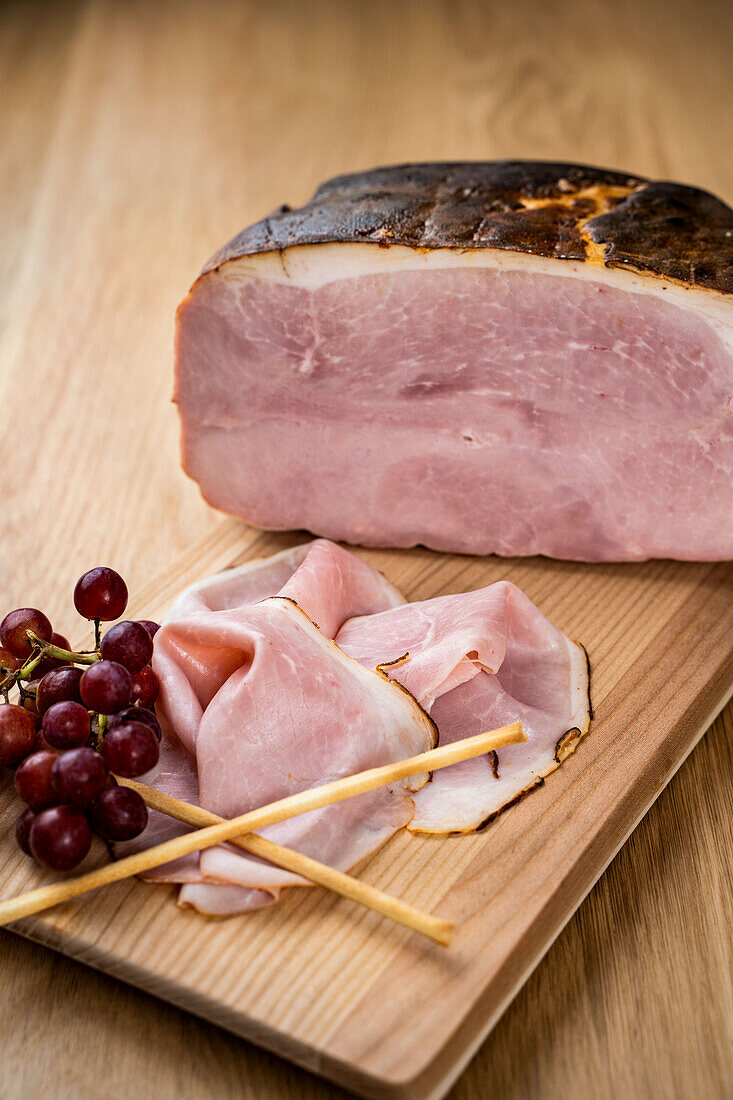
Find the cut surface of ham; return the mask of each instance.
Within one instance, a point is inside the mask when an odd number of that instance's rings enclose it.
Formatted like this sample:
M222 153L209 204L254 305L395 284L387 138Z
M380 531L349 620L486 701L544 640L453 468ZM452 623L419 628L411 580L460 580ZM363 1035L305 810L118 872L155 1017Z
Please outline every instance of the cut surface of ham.
M330 181L299 211L283 211L250 228L213 258L178 311L176 398L181 419L184 465L212 504L263 528L299 528L364 545L406 547L420 543L444 551L550 556L593 561L665 557L710 561L733 557L733 210L704 191L579 166L499 163L471 165L408 165Z
M477 591L439 597L346 622L336 638L339 646L369 668L381 667L415 696L435 719L441 745L519 720L523 723L527 742L436 772L429 783L415 794L415 815L407 828L416 831L440 833L474 831L537 785L568 756L588 729L590 720L589 677L586 652L551 624L516 586L504 580Z
M403 599L384 578L347 551L323 540L223 574L183 592L155 639L154 666L161 683L159 710L166 734L158 768L146 778L152 785L229 818L291 794L367 768L403 759L434 746L435 725L407 691L384 675L365 668L334 645L332 637L348 617L394 608ZM428 779L421 776L267 828L262 835L344 870L371 853L411 818L415 807L410 793ZM303 882L296 876L225 845L156 869L149 878L183 883L180 902L210 913L242 912L273 900L281 887ZM182 829L156 814L145 835L144 846Z

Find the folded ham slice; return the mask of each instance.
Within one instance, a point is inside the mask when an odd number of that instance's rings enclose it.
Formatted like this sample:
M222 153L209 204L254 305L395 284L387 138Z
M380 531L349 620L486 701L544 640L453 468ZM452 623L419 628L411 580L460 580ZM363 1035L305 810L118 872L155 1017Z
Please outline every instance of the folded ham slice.
M410 604L381 576L352 554L323 539L200 581L180 595L155 640L154 664L161 681L159 712L165 729L160 761L147 780L160 789L229 817L287 795L372 766L404 758L433 745L437 728L444 743L521 719L529 742L436 773L429 784L425 776L280 823L262 832L272 839L346 871L403 826L432 833L474 830L538 783L573 749L589 724L588 672L585 652L554 627L515 585L503 581L481 590ZM148 879L181 884L179 904L217 915L251 910L274 901L282 887L304 883L299 877L224 844L155 869ZM128 851L169 837L184 827L153 813L144 837L120 849Z
M367 670L337 647L331 638L348 617L395 607L402 598L382 576L333 543L318 541L259 563L249 564L193 587L181 595L155 639L154 666L162 684L159 707L166 733L160 764L148 778L152 784L229 818L285 796L373 766L399 760L432 747L436 736L434 724L410 694L383 674ZM428 779L424 776L271 826L262 835L345 870L376 849L413 816L411 792ZM183 883L180 901L209 913L240 912L272 901L281 887L303 882L296 876L224 845L157 869L149 878ZM181 828L156 816L144 839L146 845Z
M332 179L300 210L282 209L247 229L211 259L178 311L176 385L185 467L213 505L265 528L298 528L364 545L407 547L417 543L459 553L537 554L593 561L668 557L711 560L733 557L733 211L720 200L694 188L571 164L497 162L403 165Z
M410 691L429 711L437 725L441 745L517 720L522 721L528 741L435 773L430 783L415 794L415 812L409 830L440 833L475 831L538 784L570 754L588 730L590 715L588 662L585 651L552 625L513 583L499 582L481 590L436 598L346 622L336 638L339 646L369 668L381 668Z

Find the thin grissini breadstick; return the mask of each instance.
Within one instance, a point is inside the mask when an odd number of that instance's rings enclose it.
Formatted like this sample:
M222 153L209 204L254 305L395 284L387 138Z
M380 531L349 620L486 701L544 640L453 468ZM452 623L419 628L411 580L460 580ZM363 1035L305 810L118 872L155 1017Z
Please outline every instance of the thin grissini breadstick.
M398 899L347 874L256 834L233 838L230 843L256 856L267 860L347 898L445 946L449 946L453 929L452 923L432 916ZM226 820L209 811L166 794L139 782L123 780L124 784L138 792L149 807L189 825L203 827Z
M367 770L284 798L236 817L175 838L101 867L81 876L45 886L0 903L0 926L40 911L101 886L125 879L198 850L204 849L267 826L410 777L479 756L506 745L527 740L521 722L516 723L427 751L402 761Z

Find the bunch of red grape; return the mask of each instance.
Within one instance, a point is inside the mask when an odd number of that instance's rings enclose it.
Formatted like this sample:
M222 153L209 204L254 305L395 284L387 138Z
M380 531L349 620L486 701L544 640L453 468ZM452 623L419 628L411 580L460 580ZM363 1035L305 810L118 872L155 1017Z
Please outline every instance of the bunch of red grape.
M0 623L0 747L0 765L15 767L15 789L27 806L16 824L16 838L21 849L52 870L71 870L90 850L93 829L107 841L125 841L141 834L147 823L147 806L138 792L117 783L113 775L136 779L157 765L161 728L153 709L160 685L150 664L157 624L148 620L118 622L101 637L100 624L119 618L127 607L128 594L124 579L109 567L98 567L85 573L75 585L74 603L81 616L94 622L95 649L72 652L66 637L53 632L49 619L39 609L25 608L12 611ZM10 692L17 692L17 702L12 702Z

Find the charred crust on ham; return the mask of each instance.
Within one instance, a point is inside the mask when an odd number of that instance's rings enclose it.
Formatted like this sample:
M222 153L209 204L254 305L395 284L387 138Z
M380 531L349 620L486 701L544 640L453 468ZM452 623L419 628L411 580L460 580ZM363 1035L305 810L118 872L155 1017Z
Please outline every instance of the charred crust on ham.
M584 655L587 673L587 689L588 716L583 728L577 727L571 727L560 737L555 746L554 759L558 766L574 752L582 738L589 732L590 723L594 717L594 712L591 695L591 666L588 651L582 643L576 641L574 644L581 650Z
M569 756L574 752L579 742L585 734L577 727L572 727L558 740L555 746L554 759L559 765Z
M500 815L523 799L527 795L544 784L546 778L562 764L568 757L574 753L579 743L588 733L590 721L590 717L584 729L577 727L572 727L563 734L556 743L554 755L554 763L549 769L511 799L491 814L476 827L474 831L478 832L484 829ZM492 769L496 778L498 778L498 767L496 771L492 761ZM497 756L495 751L490 755Z
M597 168L560 162L500 161L493 162L405 164L337 177L321 185L308 203L296 210L283 206L241 233L215 255L204 268L204 274L240 257L322 243L372 243L386 248L393 244L424 250L444 248L471 250L491 248L629 269L728 294L733 293L733 210L715 196L694 187Z
M627 267L653 273L688 284L733 294L733 210L716 197L704 191L670 182L652 182L633 191L614 210L594 217L585 227L590 240L605 247L605 264L612 267Z
M478 832L482 831L486 828L501 814L524 799L527 795L543 786L545 782L545 777L537 777L534 781L517 794L509 801L497 810L492 813L477 826L473 831Z
M396 680L392 679L379 667L374 670L375 674L380 676L388 683L402 691L414 704L424 717L431 730L432 740L431 748L435 748L439 742L439 731L436 723L425 709L411 692ZM430 772L428 781L433 777Z
M500 815L523 799L527 795L543 785L547 777L559 768L564 761L575 752L581 740L588 734L591 721L594 717L591 699L590 681L591 669L589 657L585 645L575 642L584 654L587 670L588 717L582 728L577 726L569 728L556 742L553 757L553 762L544 773L523 789L474 827L457 831L451 831L449 835L463 835L484 830ZM487 754L495 778L499 778L499 760L497 751L493 750Z
M376 665L378 671L382 671L388 669L401 665L408 661L410 656L409 652L407 652L402 655L390 661L382 662L377 666Z
M591 664L589 654L585 646L581 643L576 641L575 643L582 651L585 657L587 673L587 686L588 708L588 722L593 721L595 714L592 700L591 687Z

